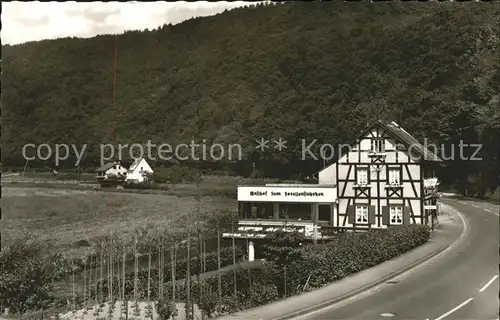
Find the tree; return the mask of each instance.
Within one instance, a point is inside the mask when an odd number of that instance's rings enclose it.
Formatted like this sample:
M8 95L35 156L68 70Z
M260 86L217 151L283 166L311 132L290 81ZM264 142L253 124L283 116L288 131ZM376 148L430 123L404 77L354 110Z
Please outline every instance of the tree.
M40 242L35 241L28 237L23 237L1 252L0 257L0 305L7 307L14 312L22 315L28 310L37 310L45 308L51 300L52 285L51 285L56 256L50 254L48 248Z

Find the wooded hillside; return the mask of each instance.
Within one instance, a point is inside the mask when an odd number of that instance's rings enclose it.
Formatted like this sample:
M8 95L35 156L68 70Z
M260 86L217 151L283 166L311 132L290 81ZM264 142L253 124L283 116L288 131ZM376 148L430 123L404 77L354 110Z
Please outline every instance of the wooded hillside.
M500 86L499 55L499 3L335 3L317 2L254 6L232 10L212 17L193 19L175 26L165 25L153 31L133 31L117 36L118 47L116 137L122 143L186 143L192 140L225 143L241 143L245 148L245 159L252 161L260 159L277 160L266 162L258 161L257 169L264 175L281 177L307 175L321 167L323 162L290 161L300 158L300 139L337 144L351 142L366 124L378 118L397 122L419 139L427 138L435 143L482 143L481 161L451 161L448 171L464 187L469 178L482 193L499 185L499 158L498 154L500 122L497 91ZM69 38L2 47L2 165L24 166L21 147L27 143L87 143L94 146L111 141L114 36L104 35L89 39ZM286 138L289 147L282 152L259 153L255 148L255 138ZM85 158L84 166L96 165L98 154L94 151ZM474 152L476 148L466 148L465 152Z

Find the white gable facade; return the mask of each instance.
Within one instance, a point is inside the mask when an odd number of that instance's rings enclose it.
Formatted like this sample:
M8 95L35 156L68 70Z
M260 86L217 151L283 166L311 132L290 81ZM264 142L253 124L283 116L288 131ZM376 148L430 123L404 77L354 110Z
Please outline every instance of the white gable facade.
M127 173L126 181L129 182L141 183L147 180L147 175L153 174L154 172L150 166L144 158L140 158L135 160L133 164L130 167Z
M104 172L103 170L98 171L97 176L98 179L102 179L106 180L112 178L125 178L127 174L127 169L119 164L120 163L112 163L114 164L109 164L105 166L107 167Z
M388 125L378 122L368 128L358 136L357 143L342 151L337 162L325 168L318 173L318 184L323 185L337 185L337 192L338 206L334 220L334 227L346 230L384 228L399 224L422 224L431 222L432 215L436 214L436 198L431 189L435 190L438 183L437 179L434 175L434 169L439 160L434 154L418 154L414 151L423 150L423 146L407 132L394 122Z

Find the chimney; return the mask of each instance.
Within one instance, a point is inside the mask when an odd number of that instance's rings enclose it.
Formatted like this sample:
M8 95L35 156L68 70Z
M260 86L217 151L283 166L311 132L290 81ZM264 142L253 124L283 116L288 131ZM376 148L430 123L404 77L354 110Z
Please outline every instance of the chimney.
M401 128L400 127L396 122L392 121L391 124L392 125L397 128Z

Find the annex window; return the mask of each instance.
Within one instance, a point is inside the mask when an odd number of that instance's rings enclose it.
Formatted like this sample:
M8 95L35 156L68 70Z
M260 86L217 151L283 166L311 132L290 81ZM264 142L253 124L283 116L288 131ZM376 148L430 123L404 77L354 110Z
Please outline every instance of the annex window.
M389 215L390 217L390 224L393 225L399 225L403 223L403 208L400 206L393 206L395 207L390 207Z
M384 144L384 139L378 138L376 139L372 139L372 149L371 151L375 153L381 153L385 151Z
M356 206L356 223L367 223L368 221L368 206Z
M284 204L280 204L280 212L279 219L296 220L298 221L303 220L311 220L311 207L310 203L288 203Z
M328 204L322 204L318 205L318 220L321 221L328 221L328 223L331 219L331 214L332 206Z
M389 180L389 184L392 185L399 185L401 184L400 175L400 170L398 169L389 169L389 175L388 173Z
M272 203L252 203L251 216L252 219L272 219L273 215L273 207Z
M358 169L357 172L357 184L360 185L367 185L368 183L368 169L366 168L362 168L364 169Z

